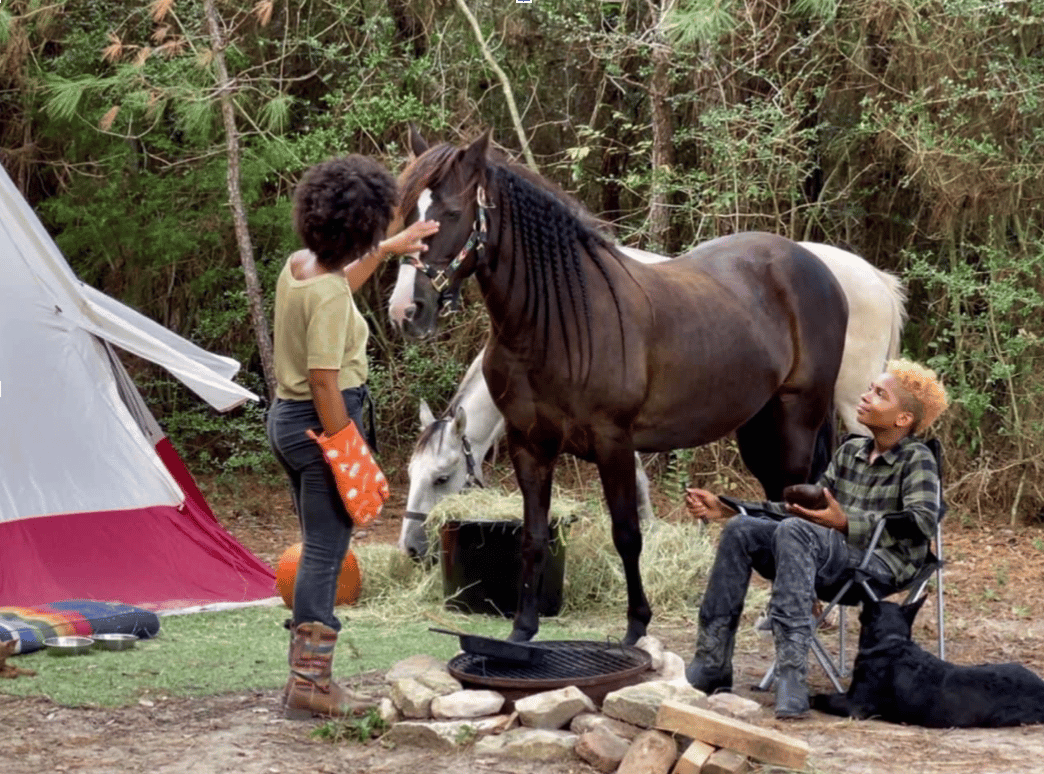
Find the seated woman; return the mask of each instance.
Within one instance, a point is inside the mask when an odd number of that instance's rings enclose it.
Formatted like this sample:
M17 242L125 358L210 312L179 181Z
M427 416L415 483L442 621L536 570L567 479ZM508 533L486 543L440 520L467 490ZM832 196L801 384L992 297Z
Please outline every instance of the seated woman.
M939 473L933 453L917 437L947 408L947 395L935 372L907 360L891 361L862 397L856 416L872 432L872 437L853 437L840 446L818 484L825 488L826 507L817 510L784 503L738 503L697 488L687 489L686 506L692 514L707 521L733 517L725 524L700 610L695 656L685 672L690 684L707 693L731 689L734 640L752 570L773 581L769 609L776 650L776 717L795 718L808 713L807 667L813 624L810 614L820 588L830 588L862 560L879 516L890 513L906 513L904 528L885 530L867 568L873 579L886 588L898 587L914 576L924 560L938 520ZM744 510L758 515L734 515Z

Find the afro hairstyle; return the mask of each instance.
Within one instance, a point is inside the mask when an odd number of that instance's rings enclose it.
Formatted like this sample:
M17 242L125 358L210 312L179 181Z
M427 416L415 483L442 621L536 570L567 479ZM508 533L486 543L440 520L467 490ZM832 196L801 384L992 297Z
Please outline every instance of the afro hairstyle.
M319 264L328 270L335 270L366 254L384 237L397 201L396 183L390 173L378 162L365 156L354 154L320 163L307 170L295 190L293 210L294 228L304 245L314 253Z

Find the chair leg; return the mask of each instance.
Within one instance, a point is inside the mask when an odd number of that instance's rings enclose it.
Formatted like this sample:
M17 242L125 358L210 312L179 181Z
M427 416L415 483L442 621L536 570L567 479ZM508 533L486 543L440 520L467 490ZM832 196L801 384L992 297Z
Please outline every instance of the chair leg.
M754 688L754 690L763 691L768 691L772 684L775 673L775 660L766 672L762 679Z
M846 692L840 681L840 676L836 668L829 655L814 634L811 640L811 651L830 680L837 692L841 693Z
M846 643L847 636L846 617L846 610L844 606L840 604L839 609L839 657L838 662L840 675L847 678Z

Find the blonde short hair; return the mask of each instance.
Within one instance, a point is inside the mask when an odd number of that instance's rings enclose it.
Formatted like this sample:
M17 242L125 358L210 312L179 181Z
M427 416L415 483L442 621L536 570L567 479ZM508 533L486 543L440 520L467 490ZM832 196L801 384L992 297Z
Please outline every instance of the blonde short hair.
M948 396L935 371L909 360L897 359L888 362L885 370L895 378L905 394L900 397L905 410L911 411L915 419L914 434L920 434L929 427L948 406Z

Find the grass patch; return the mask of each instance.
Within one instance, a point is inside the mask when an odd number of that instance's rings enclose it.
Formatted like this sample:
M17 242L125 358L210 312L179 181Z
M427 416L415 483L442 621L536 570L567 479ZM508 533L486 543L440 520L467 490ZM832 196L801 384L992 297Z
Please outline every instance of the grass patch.
M64 706L127 706L143 699L201 696L281 687L286 679L289 634L282 626L289 613L283 606L162 617L160 636L123 652L92 651L88 656L56 658L43 651L18 657L18 666L36 670L38 676L2 681L0 695L43 695ZM447 661L460 650L457 639L428 631L430 625L499 638L507 637L513 624L507 618L467 615L444 609L441 568L423 568L403 556L391 544L359 545L355 549L363 576L363 589L357 605L337 610L345 625L337 649L335 675L350 686L354 675L387 669L405 657L423 652ZM611 541L610 520L600 502L582 503L555 495L553 514L567 522L564 606L559 617L542 619L538 640L615 640L625 632L626 589L620 561ZM713 560L716 538L703 525L656 520L643 525L642 578L654 615L651 632L673 623L690 628ZM476 490L446 501L444 518L521 513L521 497L488 490ZM751 617L764 607L768 592L752 588L746 604ZM331 733L352 736L352 729L332 729Z
M2 681L0 695L45 696L63 706L123 706L164 697L196 697L249 690L279 689L286 680L289 633L281 626L289 612L284 608L253 607L239 610L162 617L159 637L141 642L132 650L115 652L93 650L86 656L57 658L42 651L16 657L18 666L37 671L37 676ZM407 656L423 652L448 661L460 650L457 639L427 631L429 626L443 625L476 634L505 638L510 631L510 619L455 614L434 604L415 608L410 619L390 617L384 610L337 609L345 625L336 651L335 675L349 686L353 677L374 670L384 671ZM544 619L540 635L542 639L597 639L605 636L592 627L596 620Z

